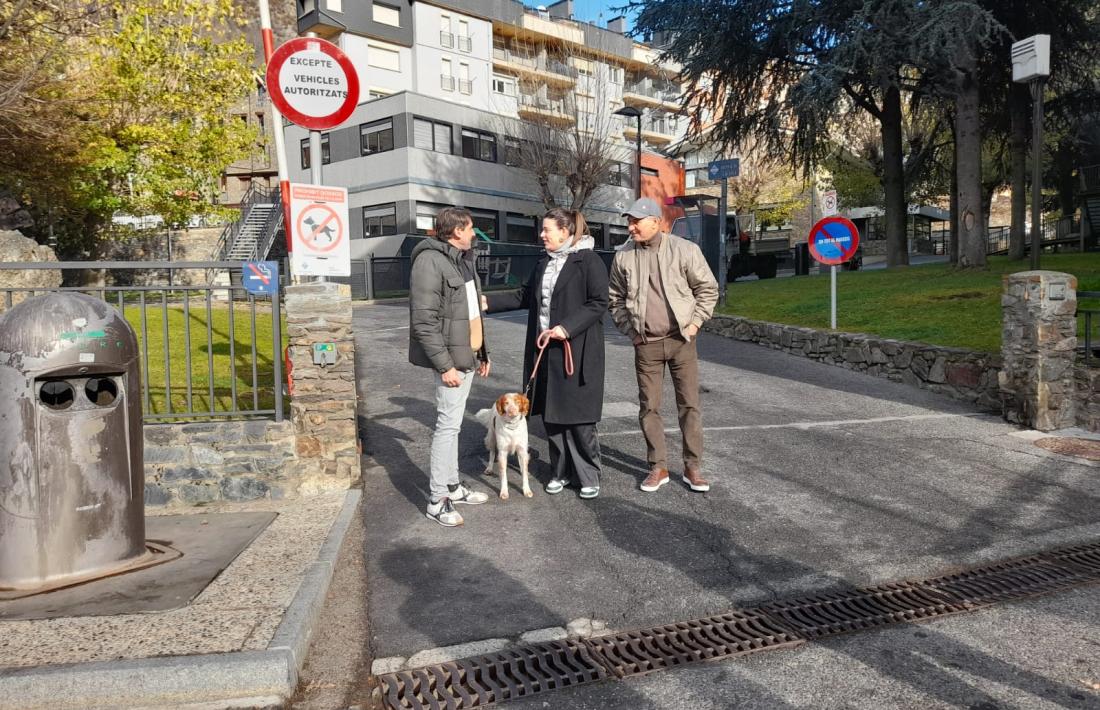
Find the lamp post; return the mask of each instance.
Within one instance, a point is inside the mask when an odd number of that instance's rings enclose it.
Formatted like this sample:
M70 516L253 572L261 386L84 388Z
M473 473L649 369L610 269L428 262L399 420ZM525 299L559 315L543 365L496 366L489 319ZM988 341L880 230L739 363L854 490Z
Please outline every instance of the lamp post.
M635 107L631 106L624 106L613 113L616 115L635 118L637 122L636 141L636 161L634 173L635 191L635 199L641 198L641 123L642 111Z
M1033 166L1031 206L1032 214L1032 224L1030 266L1031 270L1038 270L1040 266L1039 254L1041 246L1041 155L1043 135L1043 90L1045 81L1050 72L1049 63L1050 35L1035 35L1013 44L1011 48L1011 57L1013 68L1013 81L1019 83L1028 83L1033 101Z

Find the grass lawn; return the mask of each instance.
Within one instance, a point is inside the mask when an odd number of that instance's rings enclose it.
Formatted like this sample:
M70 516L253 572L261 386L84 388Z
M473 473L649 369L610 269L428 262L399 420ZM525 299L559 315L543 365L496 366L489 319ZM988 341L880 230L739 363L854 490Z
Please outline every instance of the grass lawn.
M945 264L920 265L901 269L852 272L837 271L837 330L999 353L1001 342L1001 282L1004 274L1027 270L1027 262L1011 262L1005 257L991 257L988 271L957 271ZM727 293L727 305L722 312L770 322L829 329L829 277L826 273L819 276L786 278L730 284ZM1100 253L1042 255L1042 269L1075 274L1079 291L1100 291ZM1081 307L1100 308L1100 302L1082 300Z
M167 413L168 407L165 350L168 354L172 411L223 412L237 410L270 409L274 408L272 317L268 308L256 308L256 354L252 353L251 311L247 303L235 304L231 329L229 306L222 304L212 306L210 316L210 343L207 339L207 317L205 302L191 301L189 315L180 303L167 307L167 343L164 331L165 311L158 300L146 304L144 332L141 307L135 303L126 303L125 316L137 335L140 358L146 331L148 339L148 363L139 358L139 365L148 378L148 404L144 408L145 413ZM190 355L191 402L188 408L188 354ZM256 370L254 382L253 363Z

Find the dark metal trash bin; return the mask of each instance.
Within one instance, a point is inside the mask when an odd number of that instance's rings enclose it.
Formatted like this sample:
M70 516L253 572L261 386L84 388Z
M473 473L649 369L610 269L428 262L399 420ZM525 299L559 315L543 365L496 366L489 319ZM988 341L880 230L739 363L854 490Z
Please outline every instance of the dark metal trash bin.
M135 333L119 312L102 301L81 294L53 293L26 300L0 317L0 483L0 591L45 590L103 576L146 564L149 554L145 544L143 443L138 351Z
M807 242L803 242L794 245L794 263L795 275L808 275L810 269L811 259Z

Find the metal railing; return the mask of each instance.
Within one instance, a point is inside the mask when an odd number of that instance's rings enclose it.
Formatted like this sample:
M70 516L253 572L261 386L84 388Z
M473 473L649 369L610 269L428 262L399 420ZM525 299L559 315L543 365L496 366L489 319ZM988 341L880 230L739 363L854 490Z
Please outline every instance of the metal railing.
M257 247L251 255L250 260L259 260L266 259L270 253L284 221L284 207L282 201L281 190L275 189L271 198L272 209L269 213L264 225L261 239L257 240Z
M505 47L494 46L493 51L493 58L536 70L556 74L573 79L579 75L577 68L568 65L561 61L553 59L546 59L538 54L521 53Z
M472 82L469 80L461 80L461 78L458 82L458 88L460 93L467 94L472 94Z
M278 200L279 196L278 188L270 190L253 182L242 197L240 204L240 217L234 222L227 225L221 234L213 252L216 259L224 259L231 248L252 206L258 203L270 202L274 199Z
M1079 168L1080 189L1084 192L1100 191L1100 165L1092 165Z
M679 104L680 98L680 92L678 89L666 88L662 89L646 82L637 82L633 84L624 85L623 90L623 94L632 94L644 96L663 102Z
M269 417L283 421L283 345L280 297L254 296L238 285L178 285L182 276L206 274L211 269L240 272L239 262L0 262L0 271L22 270L102 271L103 284L53 287L0 287L0 296L6 309L34 295L51 292L78 292L97 297L117 308L134 328L139 344L143 410L146 422ZM167 284L167 272L176 271L175 285Z
M549 111L560 114L568 115L570 106L565 99L553 99L535 94L520 92L516 95L520 105L545 111Z
M441 89L448 91L455 91L455 77L451 75L445 74L440 74L441 84Z
M472 42L469 36L462 35L458 35L457 38L458 50L465 52L472 52Z
M1100 352L1094 351L1094 344L1100 344L1100 340L1097 336L1097 326L1100 326L1100 306L1096 308L1082 308L1080 304L1082 300L1091 300L1096 301L1100 304L1100 292L1088 291L1078 291L1077 295L1078 303L1077 313L1079 340L1083 337L1084 343L1078 346L1078 350L1082 351L1083 361L1086 367L1100 366Z
M454 48L454 36L452 32L440 31L440 46L447 48Z

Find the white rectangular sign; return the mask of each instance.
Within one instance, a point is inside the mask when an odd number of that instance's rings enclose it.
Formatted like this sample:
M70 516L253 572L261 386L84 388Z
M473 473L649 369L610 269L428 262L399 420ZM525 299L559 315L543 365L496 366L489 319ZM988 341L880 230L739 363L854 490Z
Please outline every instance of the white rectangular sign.
M834 189L823 193L822 216L826 217L836 215L838 211L837 192Z
M292 249L291 260L293 272L296 276L350 276L350 262L348 192L346 188L290 183Z

